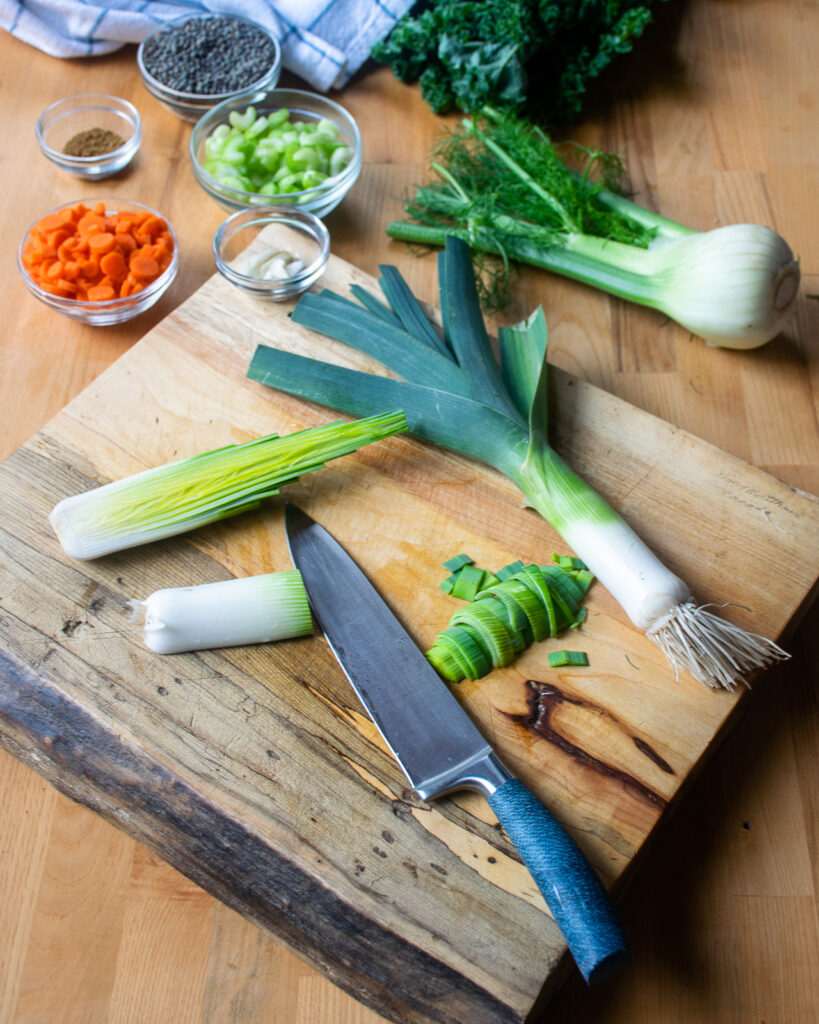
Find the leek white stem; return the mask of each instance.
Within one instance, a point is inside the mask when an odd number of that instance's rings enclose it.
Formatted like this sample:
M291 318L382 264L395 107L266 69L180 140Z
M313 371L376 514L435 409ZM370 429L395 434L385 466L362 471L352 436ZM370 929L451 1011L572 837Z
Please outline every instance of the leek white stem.
M737 627L697 604L686 583L669 570L627 524L589 485L579 478L547 444L531 447L518 483L532 505L552 524L569 546L622 607L633 623L658 645L667 658L677 679L683 670L709 687L733 690L749 672L788 658L788 654L772 641Z
M131 602L132 614L137 625L141 627L146 646L156 653L169 654L269 642L313 634L314 628L306 592L301 575L296 569L251 577L239 578L194 586L162 589L154 592L143 601Z

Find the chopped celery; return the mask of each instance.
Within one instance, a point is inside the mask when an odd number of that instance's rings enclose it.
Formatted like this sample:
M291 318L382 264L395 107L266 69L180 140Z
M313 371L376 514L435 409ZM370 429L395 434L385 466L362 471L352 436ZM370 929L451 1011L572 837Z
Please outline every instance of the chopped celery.
M226 124L219 124L205 140L203 169L220 184L234 189L266 195L292 194L316 187L328 179L342 173L352 158L352 151L332 121L322 119L316 122L291 122L289 109L281 109L258 117L254 106L249 106L244 112L232 111Z

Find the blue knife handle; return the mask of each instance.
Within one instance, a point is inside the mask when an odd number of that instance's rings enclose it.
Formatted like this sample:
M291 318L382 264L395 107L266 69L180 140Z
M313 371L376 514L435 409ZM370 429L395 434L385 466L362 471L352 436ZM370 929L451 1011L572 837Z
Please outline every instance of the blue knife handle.
M490 805L532 875L560 929L583 977L589 984L599 981L620 969L629 959L628 945L617 921L606 891L595 872L573 840L537 798L517 779L509 778L489 798Z

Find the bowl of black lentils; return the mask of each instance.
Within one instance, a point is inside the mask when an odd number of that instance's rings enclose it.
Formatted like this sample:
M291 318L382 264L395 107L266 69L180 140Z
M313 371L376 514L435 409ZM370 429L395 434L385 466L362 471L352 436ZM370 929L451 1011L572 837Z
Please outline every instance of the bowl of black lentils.
M359 177L362 163L362 138L356 121L346 109L323 95L301 90L277 89L245 93L215 107L201 118L190 135L190 152L193 174L200 186L224 208L233 211L259 206L282 205L300 208L322 218L338 205Z
M211 108L235 95L250 89L272 89L279 80L281 69L281 50L277 38L262 25L237 15L207 13L187 16L165 23L142 41L137 52L137 61L144 88L183 120L195 122Z
M36 123L35 133L43 154L60 168L78 177L90 180L99 180L120 172L129 164L140 147L142 132L141 117L131 103L118 97L100 94L83 94L62 99L47 106Z

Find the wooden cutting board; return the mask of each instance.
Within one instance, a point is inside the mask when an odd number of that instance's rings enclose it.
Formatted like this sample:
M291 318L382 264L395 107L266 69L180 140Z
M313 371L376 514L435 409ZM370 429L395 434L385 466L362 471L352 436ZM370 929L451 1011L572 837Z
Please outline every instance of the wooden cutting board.
M289 568L280 502L180 538L81 564L65 557L46 518L58 499L153 465L272 431L284 433L338 416L244 379L256 343L273 344L359 366L368 360L291 324L288 305L261 303L214 276L0 467L3 566L0 570L0 741L59 788L141 841L224 902L273 931L353 995L394 1021L475 1024L522 1021L572 964L540 896L482 798L466 793L425 805L412 794L321 638L163 658L146 650L129 622L127 602L161 588ZM571 642L589 652L589 668L549 670L546 644L529 650L514 666L454 690L503 758L563 821L610 887L621 885L659 819L735 712L741 696L707 690L689 678L675 679L661 656L598 584L590 592L587 621ZM556 369L552 386L555 446L613 503L704 602L727 603L726 618L776 639L786 636L815 594L819 504L750 466ZM445 558L464 550L488 568L516 559L544 561L566 547L496 472L399 436L368 447L289 487L286 495L334 533L363 566L421 646L428 646L457 605L437 588ZM344 292L353 279L377 292L372 279L334 257L322 284Z

